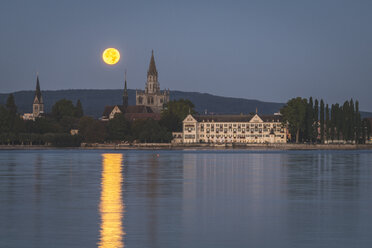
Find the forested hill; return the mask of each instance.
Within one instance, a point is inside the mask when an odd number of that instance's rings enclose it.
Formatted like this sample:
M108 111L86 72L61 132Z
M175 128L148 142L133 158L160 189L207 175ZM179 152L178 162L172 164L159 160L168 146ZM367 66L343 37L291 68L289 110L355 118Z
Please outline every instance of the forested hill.
M197 112L202 113L206 110L210 113L219 114L235 114L255 112L256 106L261 114L271 114L278 111L284 104L279 103L261 102L261 101L227 97L215 96L215 95L193 92L171 91L170 96L172 100L181 98L188 99L194 103ZM55 102L63 98L71 100L75 103L79 99L81 100L85 114L96 117L96 118L101 116L105 106L110 105L121 104L123 91L121 90L59 90L55 91L42 91L46 112L50 112L52 107ZM20 113L31 112L34 95L34 91L20 91L14 93L16 104ZM129 105L135 105L135 90L128 90L129 96ZM0 102L1 104L5 103L9 94L0 94Z
M257 107L259 113L264 114L272 114L279 111L279 109L285 104L281 103L263 102L262 101L228 97L217 96L204 93L193 92L171 91L170 95L172 100L181 98L188 99L194 103L198 113L203 113L207 110L208 113L221 114L247 114L251 112L255 112ZM97 118L101 116L105 106L110 105L121 104L123 91L121 90L57 90L55 91L42 91L46 112L50 112L53 105L56 101L64 98L70 100L75 104L78 99L81 100L85 114ZM32 104L34 96L34 91L20 91L14 93L16 104L18 108L18 112L23 113L32 111ZM129 96L129 105L135 105L135 90L128 90ZM0 104L4 104L9 94L0 94ZM367 115L372 116L372 113L367 113Z

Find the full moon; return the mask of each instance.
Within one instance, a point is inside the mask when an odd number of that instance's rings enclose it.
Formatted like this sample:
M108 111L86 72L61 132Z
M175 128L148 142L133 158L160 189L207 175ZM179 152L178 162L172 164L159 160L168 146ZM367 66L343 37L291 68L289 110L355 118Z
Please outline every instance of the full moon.
M107 64L112 65L116 64L120 59L120 54L118 50L114 48L109 48L105 49L102 55L102 57L103 61Z

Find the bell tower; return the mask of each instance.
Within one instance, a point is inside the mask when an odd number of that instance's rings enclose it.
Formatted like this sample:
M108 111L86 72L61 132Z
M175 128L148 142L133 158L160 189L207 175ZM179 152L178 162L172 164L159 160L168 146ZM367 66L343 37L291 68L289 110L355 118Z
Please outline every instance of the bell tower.
M156 67L153 49L152 52L149 67L147 73L147 79L144 91L136 90L136 105L141 105L150 107L156 113L160 113L167 102L169 102L169 90L165 90L161 91L160 86L158 79L158 73Z
M150 61L149 68L147 74L147 80L145 90L146 93L155 94L153 93L158 93L160 90L160 86L158 80L158 74L154 58L154 53L152 49L152 55Z
M36 89L35 94L33 105L33 116L34 118L39 117L43 114L44 114L44 106L43 99L41 93L39 80L39 76L37 75Z

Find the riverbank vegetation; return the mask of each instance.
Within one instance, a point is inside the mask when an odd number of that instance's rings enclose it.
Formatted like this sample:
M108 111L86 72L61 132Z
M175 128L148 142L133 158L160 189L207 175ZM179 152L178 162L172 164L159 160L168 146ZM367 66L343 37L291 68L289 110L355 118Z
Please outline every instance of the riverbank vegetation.
M166 105L159 121L150 119L143 119L132 121L127 120L123 114L118 114L112 119L106 122L101 121L88 116L84 116L83 109L80 101L78 100L75 106L70 100L63 99L57 102L53 105L51 113L34 120L23 120L17 112L17 107L12 94L10 94L4 106L0 105L0 145L49 145L59 147L73 147L80 146L81 142L90 143L117 143L124 142L167 143L171 141L172 137L172 131L180 131L182 128L182 122L188 113L195 113L194 106L191 101L182 99L175 101L171 101Z
M343 105L338 104L333 104L330 106L322 100L318 101L317 98L314 102L312 96L308 99L298 97L290 100L287 103L280 111L283 117L283 123L287 125L288 124L289 131L291 135L291 140L297 143L326 143L341 142L363 144L370 139L371 131L371 125L366 118L362 120L359 110L359 102L352 99L349 101L345 101Z

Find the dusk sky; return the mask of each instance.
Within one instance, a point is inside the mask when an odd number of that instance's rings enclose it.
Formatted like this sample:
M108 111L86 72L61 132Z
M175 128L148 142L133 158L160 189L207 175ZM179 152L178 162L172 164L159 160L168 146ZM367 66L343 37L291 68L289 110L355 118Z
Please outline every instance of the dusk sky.
M278 102L284 102L295 96L323 98L329 103L341 102L351 98L360 100L361 110L372 111L372 1L368 0L270 1L266 0L248 1L151 1L97 0L83 1L57 0L34 1L2 0L0 4L0 93L34 89L38 71L42 90L70 89L119 89L123 87L124 73L126 68L129 89L143 89L146 81L146 73L153 48L161 87L173 90L204 92L219 95ZM121 53L121 61L113 66L105 65L100 56L106 47L116 47Z

